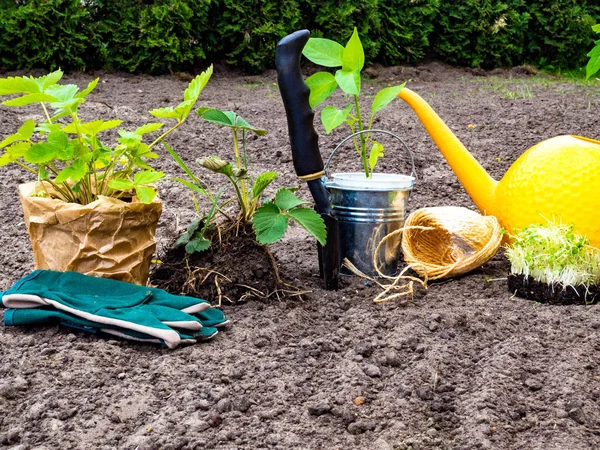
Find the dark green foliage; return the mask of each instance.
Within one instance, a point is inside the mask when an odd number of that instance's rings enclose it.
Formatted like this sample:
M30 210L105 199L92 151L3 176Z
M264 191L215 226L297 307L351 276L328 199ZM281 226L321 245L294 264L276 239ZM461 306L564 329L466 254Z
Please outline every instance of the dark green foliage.
M8 69L15 69L41 67L52 69L56 68L85 69L90 63L88 51L89 35L89 13L79 0L47 0L13 1L3 0L0 4L0 64Z
M297 1L255 0L216 0L211 4L209 23L205 24L208 31L206 35L209 49L209 60L214 61L222 61L252 73L262 72L266 68L274 67L275 49L277 42L282 38L300 27L300 12Z
M302 10L303 27L311 30L312 37L323 37L345 45L352 34L353 28L356 27L363 46L367 63L374 62L380 48L380 42L378 38L381 32L382 21L387 19L379 14L379 4L381 0L300 0L299 3Z
M96 0L90 5L94 34L94 46L99 55L104 66L108 68L151 73L164 73L170 71L191 70L195 62L205 58L204 46L200 39L209 21L208 16L209 0L158 0L151 2L140 0Z
M525 10L525 0L470 0L458 2L441 1L434 34L433 49L437 57L452 63L486 68L517 64L522 61L529 15Z
M218 62L253 73L274 67L275 46L281 37L302 27L311 30L313 37L324 37L345 44L356 26L360 35L367 63L400 64L434 57L451 63L487 68L520 64L526 62L557 69L570 69L584 66L587 61L586 54L597 38L590 26L600 21L600 2L594 0L239 0L0 0L0 67L5 69L56 68L79 70L102 68L155 74L182 71L193 71L212 62Z
M430 35L434 28L434 21L438 12L440 0L379 0L379 14L382 18L380 32L378 39L381 45L378 60L387 65L393 65L421 60L426 56L429 48Z
M591 28L596 23L600 20L600 5L596 0L537 0L529 2L529 9L531 16L528 35L527 58L532 63L554 68L575 68L584 66L587 61L586 53L596 37ZM599 6L592 6L592 2L598 4Z

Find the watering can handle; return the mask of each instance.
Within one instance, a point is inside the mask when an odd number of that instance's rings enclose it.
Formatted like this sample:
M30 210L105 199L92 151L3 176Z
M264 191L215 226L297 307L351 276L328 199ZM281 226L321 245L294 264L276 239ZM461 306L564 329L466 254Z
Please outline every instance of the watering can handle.
M411 177L417 178L414 161L414 155L413 153L402 138L396 134L386 130L372 129L368 129L353 133L342 140L335 148L330 155L325 164L324 168L325 176L328 175L327 171L332 160L335 154L343 144L344 144L349 140L361 134L368 133L381 133L389 135L400 141L400 142L406 151L409 156L411 165Z

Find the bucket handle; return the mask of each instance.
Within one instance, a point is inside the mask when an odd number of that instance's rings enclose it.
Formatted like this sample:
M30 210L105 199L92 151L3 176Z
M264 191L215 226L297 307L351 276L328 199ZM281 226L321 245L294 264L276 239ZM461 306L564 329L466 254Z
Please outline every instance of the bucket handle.
M374 129L368 129L353 133L345 138L337 145L328 158L324 168L325 177L328 177L328 168L330 163L338 149L350 139L356 136L366 133L381 133L389 135L400 141L402 145L408 154L410 158L411 168L411 175L416 179L417 177L415 169L414 159L414 155L405 142L401 137L396 134L386 130Z

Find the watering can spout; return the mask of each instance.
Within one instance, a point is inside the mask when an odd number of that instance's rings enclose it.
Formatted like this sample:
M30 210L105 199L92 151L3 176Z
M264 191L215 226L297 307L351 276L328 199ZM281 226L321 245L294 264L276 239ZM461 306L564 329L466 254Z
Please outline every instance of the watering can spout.
M397 96L404 101L414 110L422 124L433 140L457 177L475 204L483 214L495 215L494 207L496 202L494 200L495 192L498 182L492 178L464 146L424 99L410 89L403 88Z

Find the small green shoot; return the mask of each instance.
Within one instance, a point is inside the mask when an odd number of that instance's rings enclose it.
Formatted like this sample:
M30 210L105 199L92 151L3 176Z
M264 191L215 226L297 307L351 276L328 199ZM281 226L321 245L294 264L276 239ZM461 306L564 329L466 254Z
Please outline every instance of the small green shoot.
M535 224L518 231L513 237L513 242L506 247L506 255L511 264L511 273L532 278L537 281L548 284L559 284L564 288L568 286L586 286L600 284L600 250L591 246L588 239L584 236L574 233L574 226L549 223L547 225Z
M309 103L312 109L324 102L338 87L352 99L342 110L331 106L326 106L321 112L321 121L327 133L331 133L334 129L344 124L348 125L352 133L371 129L375 114L386 107L395 99L406 83L399 85L384 88L376 94L371 106L371 112L366 128L361 112L359 100L361 89L361 72L364 66L365 58L363 47L355 27L353 32L345 47L333 40L318 38L310 38L303 50L303 55L312 62L323 66L332 68L341 67L333 74L324 71L315 73L305 80L310 89ZM382 144L374 141L370 151L367 150L370 142L370 133L365 133L354 139L354 146L361 158L364 173L366 177L370 179L379 158L384 156Z

